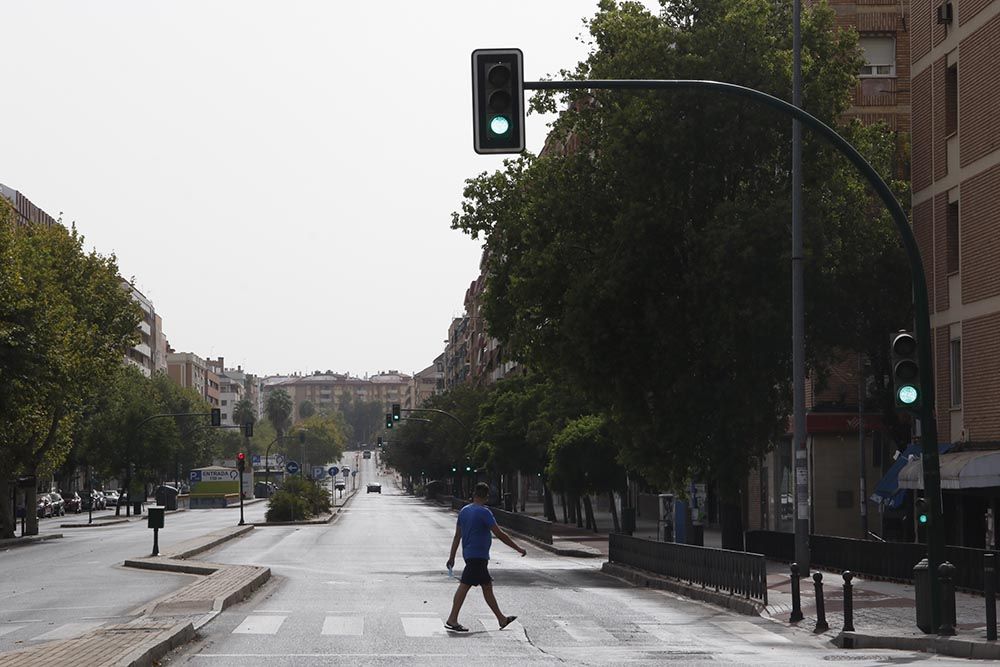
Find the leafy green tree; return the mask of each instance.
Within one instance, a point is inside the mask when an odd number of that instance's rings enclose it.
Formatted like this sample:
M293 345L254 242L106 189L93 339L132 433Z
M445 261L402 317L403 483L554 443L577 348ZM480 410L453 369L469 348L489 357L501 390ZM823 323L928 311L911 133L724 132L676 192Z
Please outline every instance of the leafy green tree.
M4 405L0 413L0 538L14 535L8 480L21 475L44 475L58 469L68 454L75 422L97 401L109 378L121 364L125 351L136 340L140 311L119 277L114 258L83 250L83 238L73 229L32 225L15 227L9 203L0 200L0 404ZM27 533L37 533L37 521L29 510ZM26 507L35 506L35 488L27 489Z
M342 456L346 443L346 438L342 415L335 414L315 414L294 424L293 430L302 430L305 434L304 443L299 443L298 439L290 440L285 446L292 451L305 451L305 460L301 462L304 466L307 461L315 465L319 465L338 460ZM296 450L291 448L301 448Z
M383 418L385 413L384 404L376 401L355 401L351 394L343 393L338 396L338 409L346 421L346 434L350 443L370 443L376 438L376 434L383 428Z
M510 160L501 171L470 180L452 226L484 241L487 282L484 311L492 332L514 358L540 370L563 375L611 420L622 463L660 488L685 488L693 474L715 480L723 494L724 519L739 516L734 489L785 428L790 407L789 188L789 119L755 103L707 92L588 91L565 94L566 109L554 124L546 156ZM743 84L784 98L790 89L790 1L784 0L688 0L666 3L656 16L638 3L603 0L588 25L593 45L589 58L564 75L577 78L713 79ZM864 340L874 349L874 313L905 321L910 290L894 292L872 286L897 285L908 274L887 216L872 206L869 191L840 156L809 134L804 148L807 263L807 355L812 368L819 368L838 347ZM848 106L860 60L854 32L834 30L833 13L824 4L805 8L803 19L805 109L833 125ZM885 157L892 142L880 138L863 147L877 160ZM541 93L532 104L553 110L558 97ZM858 290L845 301L838 285L852 285ZM723 523L728 538L739 534L737 523ZM865 332L857 312L873 315ZM850 138L860 134L859 127L844 128ZM876 346L885 347L884 330Z
M299 418L305 419L310 417L316 414L316 409L314 405L311 401L306 400L301 403L299 407Z
M290 424L290 420L293 409L293 402L288 392L283 389L275 389L268 396L264 408L265 414L277 433L278 437L283 436Z

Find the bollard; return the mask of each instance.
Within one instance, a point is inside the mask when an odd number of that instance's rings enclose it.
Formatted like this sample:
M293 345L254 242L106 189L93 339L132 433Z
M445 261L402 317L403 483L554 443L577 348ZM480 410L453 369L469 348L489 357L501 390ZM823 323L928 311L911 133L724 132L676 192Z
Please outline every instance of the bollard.
M995 554L987 552L984 556L984 591L986 606L986 620L987 640L993 641L997 639L997 618L996 595L996 581Z
M956 568L950 563L946 561L939 566L939 582L941 593L941 623L938 629L938 634L944 636L955 636L956 615L954 581L953 579Z
M791 573L792 610L790 617L790 622L797 622L803 620L803 614L801 610L800 591L800 582L799 578L800 572L799 564L793 562L790 567Z
M817 620L814 632L818 633L826 631L830 628L825 617L825 606L823 594L822 573L816 571L813 576L815 591Z
M853 618L853 587L851 581L854 576L849 570L843 572L843 604L844 622L843 631L854 631Z

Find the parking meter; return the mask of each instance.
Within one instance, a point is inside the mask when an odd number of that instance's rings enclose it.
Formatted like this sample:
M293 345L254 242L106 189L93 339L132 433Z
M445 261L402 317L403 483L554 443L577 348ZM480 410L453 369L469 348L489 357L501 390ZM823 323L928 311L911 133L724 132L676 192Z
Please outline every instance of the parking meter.
M158 530L164 527L165 511L165 507L161 506L150 506L148 509L148 527L153 529L154 536L153 547L151 556L159 556L158 545Z

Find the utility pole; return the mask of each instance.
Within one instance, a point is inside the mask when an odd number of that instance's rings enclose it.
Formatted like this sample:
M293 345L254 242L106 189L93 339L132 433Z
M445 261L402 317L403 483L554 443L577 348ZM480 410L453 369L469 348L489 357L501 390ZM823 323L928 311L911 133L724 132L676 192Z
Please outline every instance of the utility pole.
M799 566L801 576L808 577L810 569L809 530L810 513L808 456L806 436L805 396L804 289L802 199L802 165L801 122L794 117L792 127L792 313L793 407L793 463L795 479L795 559ZM801 109L802 96L801 55L801 0L793 0L793 83L792 105Z

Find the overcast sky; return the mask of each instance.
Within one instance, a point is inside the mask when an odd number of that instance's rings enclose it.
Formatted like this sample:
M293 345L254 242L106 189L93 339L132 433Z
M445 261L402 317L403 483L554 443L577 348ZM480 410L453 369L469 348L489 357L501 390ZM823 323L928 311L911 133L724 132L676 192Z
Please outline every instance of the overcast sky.
M90 248L117 256L121 273L153 301L172 347L261 374L330 369L359 375L392 369L410 373L426 368L441 351L451 317L462 314L464 292L478 274L481 244L450 228L450 214L459 208L464 179L499 167L503 158L478 156L472 150L470 56L474 48L519 47L524 51L526 80L568 69L587 56L582 20L596 12L596 0L254 1L23 1L4 2L4 34L0 42L4 96L0 112L0 180L67 224L75 221ZM533 117L527 127L528 150L539 151L549 119Z

